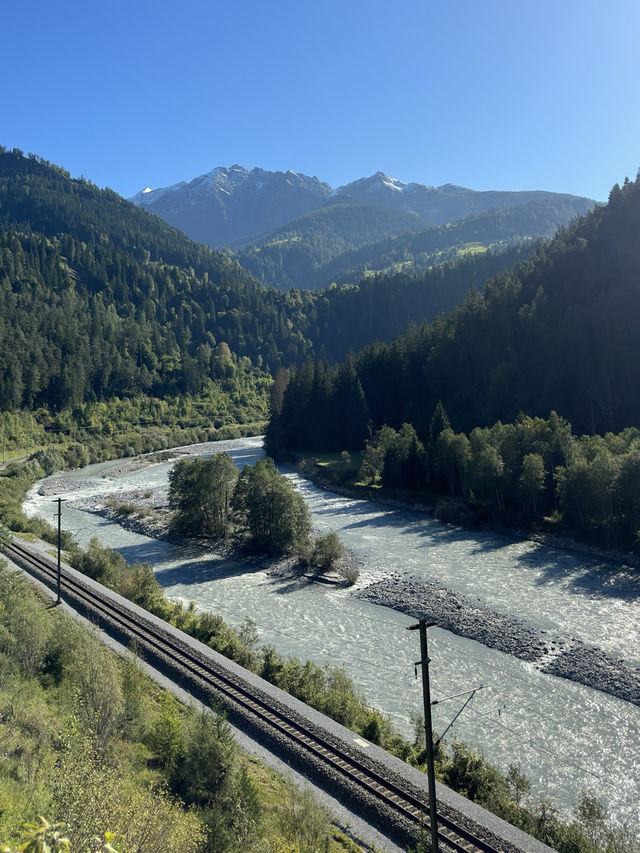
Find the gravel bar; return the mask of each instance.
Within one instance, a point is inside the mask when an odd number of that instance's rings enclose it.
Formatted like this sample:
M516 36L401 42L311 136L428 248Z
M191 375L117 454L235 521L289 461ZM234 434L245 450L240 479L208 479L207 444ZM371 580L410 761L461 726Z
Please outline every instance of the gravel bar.
M410 616L434 622L441 628L534 664L540 671L568 679L640 706L640 669L632 666L576 639L553 636L517 617L501 614L478 602L433 583L409 576L393 576L370 585L354 594L358 597L371 603L391 608Z

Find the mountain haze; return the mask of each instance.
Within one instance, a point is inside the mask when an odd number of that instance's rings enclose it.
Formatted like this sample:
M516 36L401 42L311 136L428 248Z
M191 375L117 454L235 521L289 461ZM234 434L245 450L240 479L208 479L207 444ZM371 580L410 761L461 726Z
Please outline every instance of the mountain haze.
M494 209L506 209L527 204L543 203L578 204L572 215L584 213L586 209L583 204L592 205L591 200L566 194L543 191L477 191L450 183L438 187L400 181L380 172L367 178L363 178L336 189L332 194L332 200L344 200L355 201L361 204L373 204L417 214L425 225L440 225Z
M526 216L519 216L519 228L506 238L503 230L490 231L487 218L480 248L494 247L504 242L552 235L556 229L594 206L590 199L548 192L479 192L451 184L436 187L400 181L381 172L334 189L317 179L293 172L270 172L256 168L250 171L238 165L229 168L219 167L196 179L155 190L145 189L130 200L154 213L195 239L211 246L235 248L241 261L266 284L285 290L290 288L315 289L336 281L354 281L353 276L368 269L398 271L393 265L400 260L417 270L457 255L443 231L437 250L446 254L427 259L423 250L417 249L422 259L413 259L409 239L405 239L401 257L384 264L377 260L374 244L466 219L492 213L526 209ZM362 250L369 261L346 257L347 253Z
M442 225L416 230L417 214L353 203L332 205L304 215L268 235L260 242L237 250L236 257L243 266L268 285L281 288L304 287L319 289L336 283L357 283L365 276L377 273L418 273L432 266L488 251L498 252L520 243L529 244L541 238L552 238L560 224L572 220L580 206L560 196L504 209L494 209Z
M228 168L219 167L190 181L154 190L148 188L133 196L130 201L158 215L196 240L216 248L246 241L255 235L263 233L322 205L331 193L331 187L315 178L291 172L268 172L256 167L251 172L238 164Z

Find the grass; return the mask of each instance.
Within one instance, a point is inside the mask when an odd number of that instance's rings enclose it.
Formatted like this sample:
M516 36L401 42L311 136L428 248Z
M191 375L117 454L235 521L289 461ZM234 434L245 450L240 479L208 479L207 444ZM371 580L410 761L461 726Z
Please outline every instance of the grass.
M93 758L82 766L71 763L63 748L73 733L86 735L82 715L77 712L73 675L76 665L73 657L61 657L60 682L43 668L59 654L58 635L66 651L77 653L81 670L84 660L94 659L96 650L84 653L85 632L68 617L47 607L48 600L26 581L20 579L13 586L5 582L12 574L2 572L2 628L11 636L11 627L25 620L16 605L4 606L9 601L24 601L25 613L41 612L29 622L27 638L41 638L49 650L37 671L28 676L14 664L9 675L8 658L4 662L0 723L0 740L3 745L3 760L0 767L0 847L23 836L24 823L47 811L50 820L66 819L65 807L56 813L54 789L59 783L57 764L66 765L67 794L75 784L72 806L75 810L87 799L82 786L107 779L99 775L104 770L114 782L112 794L121 789L131 793L165 783L165 773L157 762L158 746L148 739L158 721L175 719L183 737L193 710L173 700L139 668L132 657L120 658L107 650L99 673L111 681L111 694L124 697L128 723L119 726L110 746L119 757L117 765L106 762L102 771ZM262 818L249 841L251 850L258 849L258 838L270 839L273 843L262 849L292 851L297 825L316 827L329 845L316 848L331 853L363 853L368 849L354 842L333 821L328 810L311 796L309 788L300 793L288 778L281 776L252 756L240 753L237 759L254 784ZM96 830L106 816L80 807L83 831L92 825ZM126 812L126 795L119 795L112 801L114 828ZM193 811L175 809L172 821L193 820ZM12 647L5 639L2 652L5 656ZM143 810L133 818L145 820ZM151 850L147 842L138 850ZM115 664L107 667L107 658ZM4 712L11 707L10 718Z
M29 455L38 451L47 449L47 446L39 444L29 444L28 446L22 447L17 447L5 450L2 453L2 457L0 460L0 464L7 464L13 460L19 459L23 459Z
M302 450L295 452L295 456L301 458L312 459L320 466L324 468L345 471L348 467L355 471L359 470L362 461L363 451L357 451L349 452L351 463L347 467L342 457L342 452L335 451L324 453L320 453L316 451L308 451Z
M294 243L301 242L302 238L298 235L293 235L288 237L283 237L279 239L270 241L265 243L263 247L271 247L280 245L284 245Z
M486 252L488 247L481 243L477 242L471 242L464 244L458 248L457 252L458 256L464 256L481 254Z
M243 761L246 771L258 789L265 827L269 829L271 835L277 835L279 826L279 812L283 803L289 795L291 787L291 782L253 757L244 755ZM364 847L355 841L333 823L332 835L329 848L329 853L363 853L371 847Z
M28 542L40 541L39 537L32 533L28 532L20 532L19 535L21 540Z

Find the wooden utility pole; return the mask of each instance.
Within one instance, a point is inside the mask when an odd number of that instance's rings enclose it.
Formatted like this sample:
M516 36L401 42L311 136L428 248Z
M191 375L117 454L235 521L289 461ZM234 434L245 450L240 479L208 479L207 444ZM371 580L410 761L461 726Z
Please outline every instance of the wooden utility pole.
M407 630L414 630L419 629L420 636L421 659L416 665L421 664L422 670L423 697L424 711L425 737L430 813L431 847L432 853L438 853L439 849L437 829L437 807L435 783L435 775L431 707L429 675L429 664L427 638L427 628L437 623L426 623L425 619L420 619L418 624L409 626Z
M53 502L58 504L58 509L57 516L58 520L57 533L57 596L56 605L58 605L62 602L61 595L61 508L62 498L59 497Z

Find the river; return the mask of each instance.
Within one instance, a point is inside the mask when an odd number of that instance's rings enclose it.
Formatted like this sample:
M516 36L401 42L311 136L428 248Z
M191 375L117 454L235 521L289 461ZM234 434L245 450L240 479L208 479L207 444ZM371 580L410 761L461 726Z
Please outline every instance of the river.
M96 535L102 543L118 549L129 560L149 560L167 595L213 610L237 628L248 615L256 621L261 642L274 645L279 652L344 668L370 703L388 714L403 733L412 737L412 716L421 714L421 684L414 676L414 663L419 657L416 634L405 630L413 620L397 612L359 600L347 589L274 578L243 563L231 563L200 551L144 537L73 506L73 499L133 489L153 489L166 484L170 462L121 475L115 461L56 476L63 498L63 525L83 545ZM640 661L640 589L631 573L596 558L488 532L467 531L437 522L424 514L335 495L287 472L308 503L315 526L322 532L334 530L363 563L357 589L393 574L409 573L488 604L492 609L523 618L538 628L594 645L637 666ZM446 736L448 743L457 736L504 770L513 762L530 778L533 792L549 799L566 813L584 789L602 798L616 824L627 823L640 837L640 707L566 680L541 673L528 663L433 627L429 631L432 695L441 699L483 685ZM240 467L262 456L261 440L256 438L224 443ZM25 511L54 521L53 493L39 494L36 486L25 501ZM464 696L433 706L434 732L444 732L464 700Z

